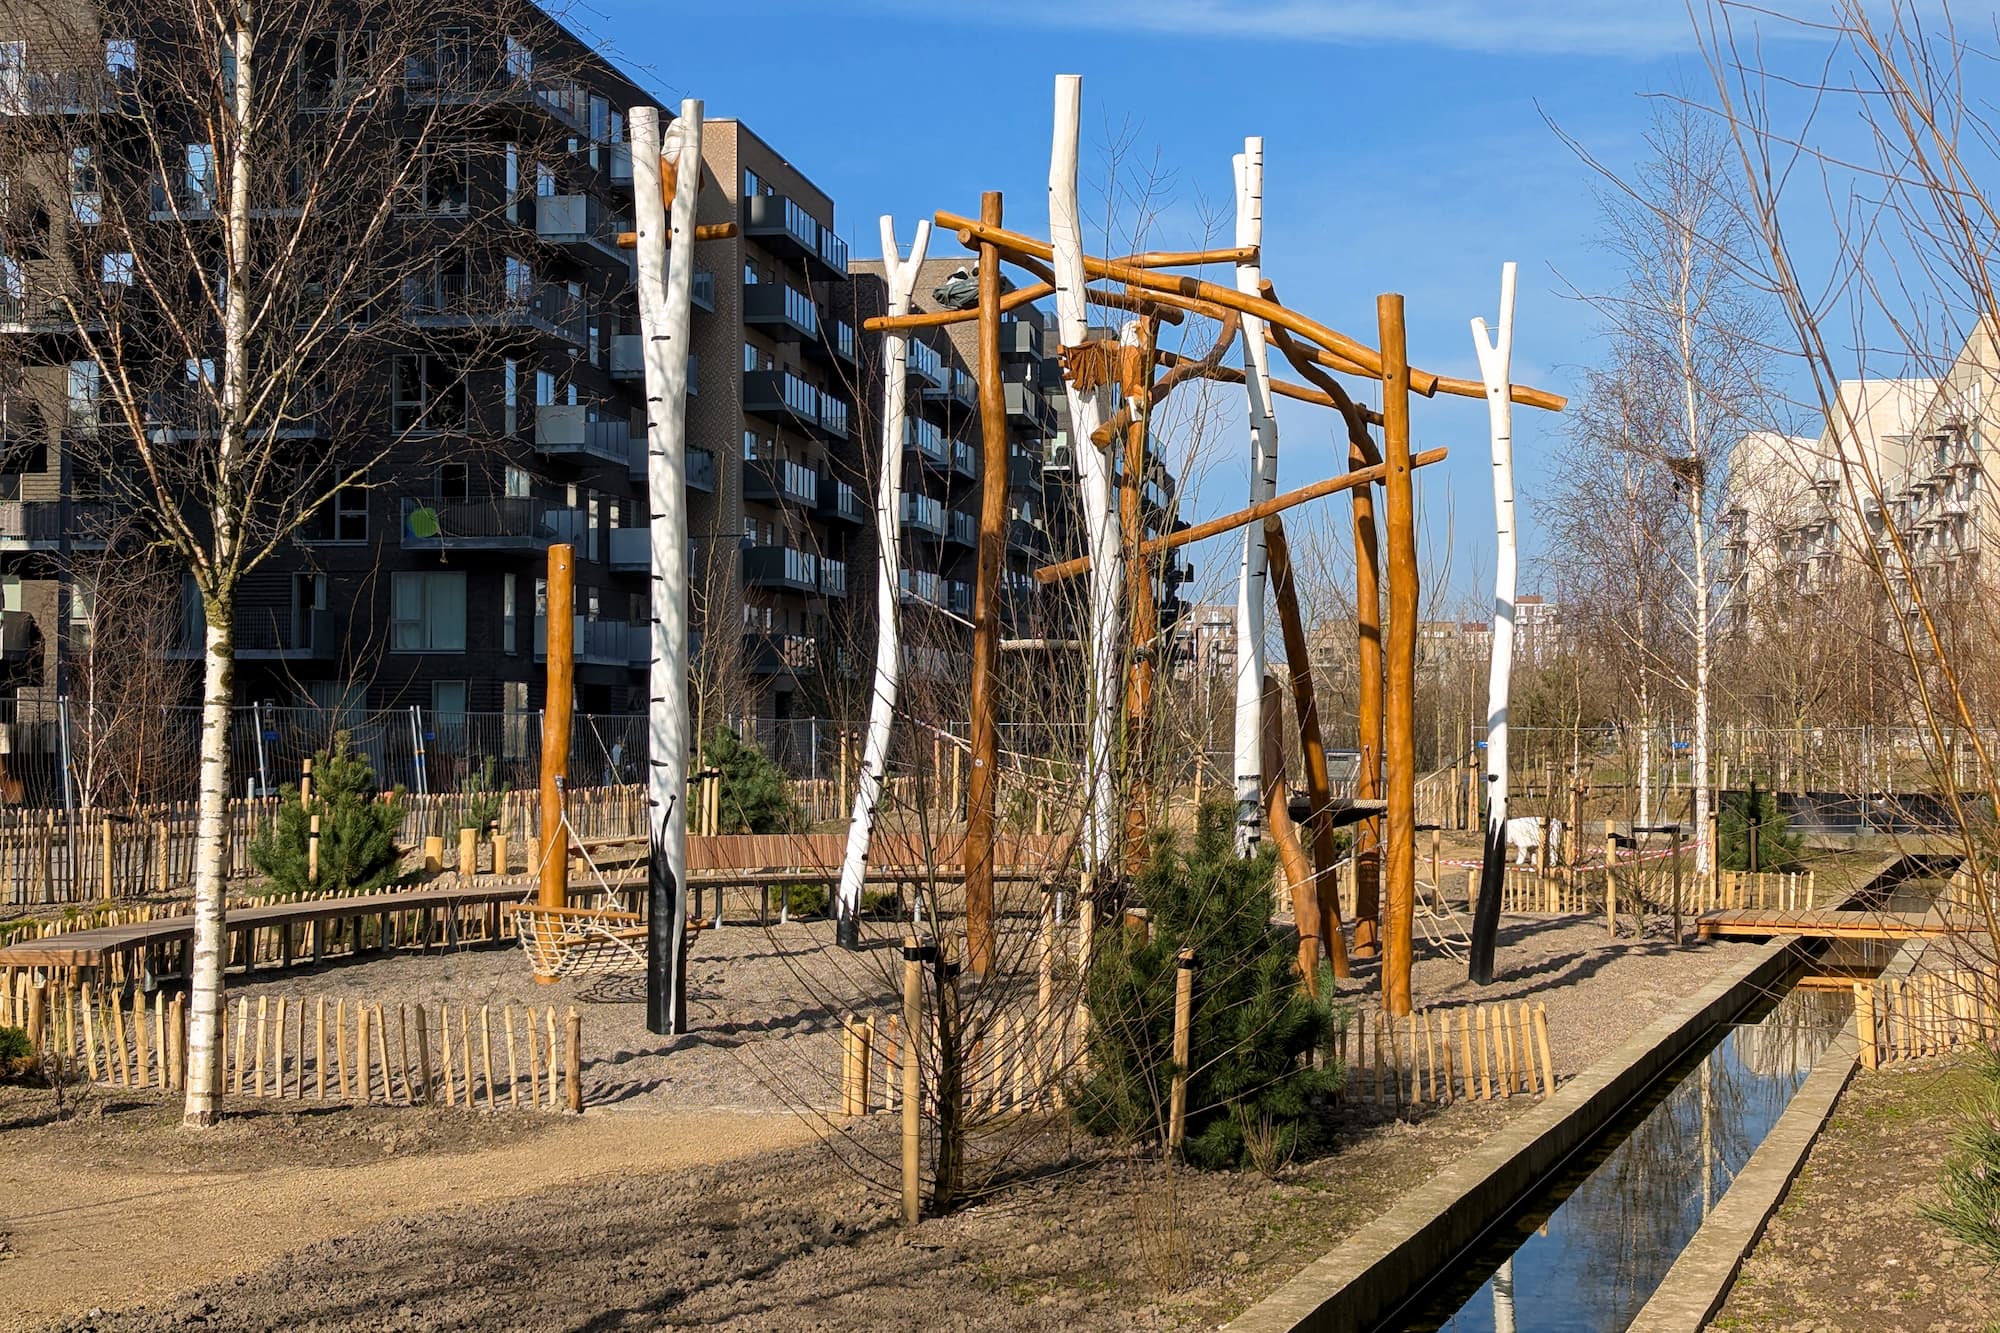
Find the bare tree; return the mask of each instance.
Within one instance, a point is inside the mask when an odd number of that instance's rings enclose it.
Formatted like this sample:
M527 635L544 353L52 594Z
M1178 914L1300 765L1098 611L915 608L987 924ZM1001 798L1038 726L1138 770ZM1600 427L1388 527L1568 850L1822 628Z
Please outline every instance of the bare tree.
M52 7L37 0L8 0L11 67L0 75L12 129L1 168L12 186L5 251L40 256L32 273L13 275L26 303L65 338L63 466L109 512L131 515L149 544L187 572L203 621L196 912L186 1124L205 1126L219 1118L225 821L239 593L248 577L307 529L335 494L367 495L392 450L419 436L435 456L466 448L483 425L469 410L468 376L481 359L469 346L487 333L578 317L516 261L502 268L494 235L474 212L475 197L513 208L514 200L473 186L502 176L498 142L475 143L467 127L497 106L566 95L537 68L522 36L547 21L518 11L514 37L487 11L371 0L173 0ZM15 374L35 374L40 344L15 339Z

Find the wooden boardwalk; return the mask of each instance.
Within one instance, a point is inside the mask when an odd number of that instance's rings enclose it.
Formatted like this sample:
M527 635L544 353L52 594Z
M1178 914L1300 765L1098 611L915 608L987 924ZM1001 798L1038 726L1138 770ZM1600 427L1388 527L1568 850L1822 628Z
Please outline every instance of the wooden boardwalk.
M1708 912L1696 920L1701 938L1765 938L1783 935L1797 935L1809 938L1868 940L1902 940L1984 932L1985 921L1966 915L1948 915L1937 911L1902 913L1861 909L1798 911L1734 909Z

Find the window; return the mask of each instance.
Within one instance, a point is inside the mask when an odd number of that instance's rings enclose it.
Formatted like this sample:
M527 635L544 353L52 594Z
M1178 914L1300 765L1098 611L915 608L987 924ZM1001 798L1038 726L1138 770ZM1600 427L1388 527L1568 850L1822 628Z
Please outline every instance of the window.
M451 87L464 87L470 85L473 65L473 44L470 28L450 27L439 30L436 48L437 79L440 84Z
M536 165L536 196L541 197L553 197L558 193L555 168L552 164L543 162Z
M764 195L773 193L772 187L761 179L754 171L747 169L744 172L744 185L743 192L745 197Z
M528 707L528 684L524 681L502 682L503 726L503 755L509 759L522 759L530 755L530 727L533 719Z
M122 85L127 83L136 72L136 42L130 38L110 38L105 40L105 69L114 82Z
M186 360L184 372L185 383L190 386L203 385L213 387L216 382L216 364L212 357Z
M19 574L0 575L0 610L11 612L19 612L23 609L22 598L23 580Z
M746 286L757 285L762 281L756 265L751 261L746 261L744 266L743 281Z
M516 359L508 358L503 362L502 406L503 410L503 433L511 436L519 430L519 367Z
M553 406L556 401L556 376L546 369L538 369L536 373L535 406Z
M469 466L463 462L446 462L438 464L435 481L436 499L441 503L466 502L469 498Z
M437 680L432 683L432 706L435 716L435 727L440 740L455 742L462 740L467 708L467 682L463 680Z
M594 94L589 97L588 121L591 144L590 160L593 167L599 165L598 145L611 142L611 120L609 103L606 98Z
M69 363L67 394L69 415L73 424L94 424L98 421L100 370L94 361L75 361Z
M0 256L0 305L4 305L5 314L10 318L17 317L24 291L24 277L21 262L12 256Z
M530 494L530 479L526 469L510 464L505 467L504 478L504 494L509 498L528 498Z
M27 49L25 41L0 42L0 112L19 114L26 111Z
M106 253L101 258L101 281L106 286L129 286L133 284L135 273L135 257L131 251Z
M432 215L463 216L469 209L469 150L465 144L444 144L434 146L429 150L424 169L421 211Z
M511 78L524 79L532 74L534 59L532 50L519 38L510 36L505 39L504 64L505 71Z
M517 574L507 571L503 574L502 589L502 648L505 653L512 654L518 652L517 633Z
M391 415L392 430L398 431L454 431L462 428L465 420L465 388L463 379L455 369L435 355L405 355L395 357L392 378Z
M520 149L516 143L508 143L504 146L503 185L509 222L520 222L519 199L521 190Z
M392 605L391 652L463 652L465 648L465 573L455 572L392 572Z
M532 268L526 260L510 255L505 257L503 268L505 295L510 304L523 305L532 301L534 293L534 280Z
M366 542L368 535L368 491L365 475L335 489L329 510L330 520L328 526L330 540L338 542Z
M193 211L208 211L214 209L217 189L215 153L211 143L187 144L184 151L183 196L185 204Z
M102 222L102 205L98 172L92 147L73 147L70 152L70 193L72 213L78 223L84 225L94 225Z

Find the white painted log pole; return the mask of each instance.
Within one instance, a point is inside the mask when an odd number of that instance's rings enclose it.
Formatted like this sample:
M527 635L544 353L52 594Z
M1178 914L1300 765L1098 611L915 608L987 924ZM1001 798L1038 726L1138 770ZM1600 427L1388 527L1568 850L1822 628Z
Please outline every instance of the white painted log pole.
M1237 849L1240 856L1253 854L1261 838L1264 677L1266 668L1264 611L1269 576L1263 523L1246 524L1237 598L1237 663L1234 745L1234 775L1237 806ZM1261 321L1245 320L1242 326L1248 427L1250 431L1250 503L1259 503L1276 495L1278 438L1269 387L1268 353ZM1262 138L1245 139L1245 151L1233 158L1236 208L1235 245L1261 247L1263 166ZM1261 263L1254 260L1236 266L1236 286L1240 292L1261 297Z
M900 567L899 515L903 433L907 412L906 391L908 339L902 332L890 331L884 337L884 404L881 452L874 517L877 541L877 643L870 716L839 885L837 939L846 948L858 946L858 920L869 849L884 783L899 683L900 651L899 571ZM919 220L908 260L900 259L891 216L880 218L884 270L888 292L887 312L893 316L907 315L927 249L931 224Z
M646 395L652 634L648 718L648 797L650 806L648 1028L658 1035L686 1032L687 768L690 745L688 707L688 528L685 493L686 393L691 337L694 234L701 170L703 102L688 98L663 140L657 108L640 106L630 111L637 239L638 289ZM662 205L662 151L676 163L676 184L670 216Z
M1511 350L1517 265L1503 264L1499 324L1490 339L1484 318L1474 318L1471 325L1489 408L1497 546L1490 663L1486 763L1488 810L1480 890L1469 949L1469 976L1477 984L1491 983L1504 877L1508 776L1507 739L1515 615L1517 557L1511 431Z
M1092 560L1090 579L1090 645L1086 660L1090 694L1085 772L1087 799L1084 871L1094 876L1109 864L1119 817L1112 765L1114 730L1122 710L1121 609L1125 568L1108 455L1091 441L1110 413L1108 384L1084 394L1065 381L1072 435L1071 450L1078 473L1088 552ZM1059 338L1064 348L1085 343L1089 330L1077 180L1079 154L1081 75L1060 75L1056 79L1054 129L1049 185L1050 229Z

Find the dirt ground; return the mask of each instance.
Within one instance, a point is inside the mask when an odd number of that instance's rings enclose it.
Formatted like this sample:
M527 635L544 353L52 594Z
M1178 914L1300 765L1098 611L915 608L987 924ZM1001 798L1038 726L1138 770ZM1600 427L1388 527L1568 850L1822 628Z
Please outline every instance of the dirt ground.
M480 1327L595 1329L693 1323L728 1328L1175 1328L1214 1324L1254 1300L1530 1103L1455 1107L1408 1126L1346 1107L1335 1155L1264 1175L1171 1173L1080 1139L1062 1125L992 1135L974 1146L993 1191L978 1204L905 1235L893 1216L893 1125L879 1116L821 1138L835 1094L840 1015L885 997L893 952L846 954L818 922L705 933L695 953L691 1035L668 1042L644 1031L642 993L629 981L535 987L511 947L400 956L288 975L256 986L295 995L365 994L377 1002L574 1003L585 1013L585 1117L378 1109L281 1109L254 1101L212 1138L182 1134L171 1109L126 1093L93 1090L76 1120L49 1124L47 1095L16 1092L0 1103L0 1279L0 1326L69 1328ZM1496 988L1473 992L1450 955L1423 945L1414 983L1420 1003L1443 1004L1533 994L1547 1002L1557 1070L1574 1074L1751 946L1608 940L1599 919L1506 920Z
M1938 1179L1957 1116L1974 1085L1962 1060L1938 1058L1877 1071L1857 1071L1781 1207L1747 1260L1712 1328L1733 1330L1802 1331L1833 1330L1875 1333L1920 1329L1946 1332L1990 1330L2000 1318L2000 1279L1989 1265L1920 1214L1923 1206L1937 1197Z

